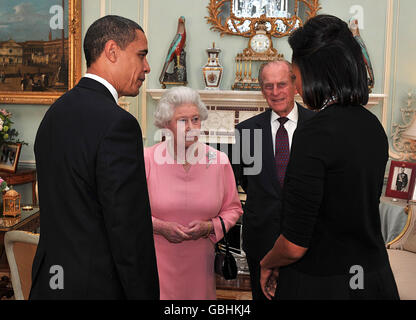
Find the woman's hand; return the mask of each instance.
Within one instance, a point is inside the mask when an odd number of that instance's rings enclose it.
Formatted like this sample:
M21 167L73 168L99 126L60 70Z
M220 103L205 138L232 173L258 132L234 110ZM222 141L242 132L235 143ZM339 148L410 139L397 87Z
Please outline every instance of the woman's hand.
M205 238L209 236L213 229L213 225L211 221L204 221L196 220L189 223L188 228L187 234L191 237L192 240L196 240L200 238Z
M275 296L275 292L277 287L277 281L279 273L279 269L278 268L274 269L270 269L262 267L261 266L260 275L260 282L262 290L265 296L270 300Z
M190 240L191 238L188 234L188 228L187 228L180 224L175 222L168 222L164 231L162 234L169 242L176 243L180 243L186 240Z
M169 242L174 243L180 243L186 240L190 240L192 238L188 234L188 228L178 223L174 222L167 222L153 217L153 228L155 233L164 236Z

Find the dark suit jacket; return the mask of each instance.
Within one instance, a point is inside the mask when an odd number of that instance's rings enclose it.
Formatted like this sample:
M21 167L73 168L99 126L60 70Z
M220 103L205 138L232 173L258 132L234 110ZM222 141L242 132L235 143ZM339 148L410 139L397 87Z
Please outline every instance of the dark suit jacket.
M41 123L36 136L35 151L39 188L39 200L41 215L41 231L39 244L33 264L31 299L159 299L159 289L150 208L145 173L141 130L136 119L117 105L107 88L95 80L83 78L78 85L59 99L50 107ZM57 273L50 273L50 268L56 265L61 266L64 272L63 290L51 290L50 280ZM56 278L51 281L57 283Z
M247 194L247 200L244 208L243 223L243 249L247 255L253 259L261 260L266 253L271 249L280 233L280 225L281 219L280 214L282 202L281 188L278 182L275 162L272 136L271 131L271 115L272 109L268 110L237 125L236 128L240 133L240 138L245 145L247 142L243 140L242 129L248 129L250 133L250 154L254 155L255 135L254 130L258 129L262 130L262 136L261 172L256 175L244 175L243 169L251 167L250 163L244 163L243 159L248 159L247 154L244 154L244 146L241 147L242 158L239 165L234 166L237 180ZM299 117L298 120L298 127L304 122L313 116L315 113L297 104Z
M396 183L396 187L397 191L401 191L405 189L408 183L408 175L405 173L399 173L397 176Z

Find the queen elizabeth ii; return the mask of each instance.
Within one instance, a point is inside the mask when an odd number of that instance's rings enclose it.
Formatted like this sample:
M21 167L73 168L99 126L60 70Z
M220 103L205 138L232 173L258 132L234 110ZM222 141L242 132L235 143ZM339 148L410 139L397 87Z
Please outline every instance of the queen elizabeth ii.
M222 217L227 230L234 226L242 213L233 172L227 156L223 153L198 141L202 121L208 118L208 112L197 91L187 87L175 87L166 91L159 102L154 115L156 126L165 132L167 140L145 149L145 165L152 215L153 227L160 286L160 299L165 300L216 299L215 286L214 261L215 253L214 244L222 238L223 234L219 217Z

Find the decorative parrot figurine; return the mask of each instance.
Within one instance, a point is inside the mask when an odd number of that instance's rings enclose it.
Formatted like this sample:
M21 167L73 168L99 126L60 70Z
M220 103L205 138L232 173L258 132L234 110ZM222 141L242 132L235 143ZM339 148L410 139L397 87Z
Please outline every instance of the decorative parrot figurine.
M177 60L177 68L181 67L180 62L180 56L183 49L185 45L186 40L185 17L181 16L178 20L177 32L173 40L170 45L167 55L165 59L164 65L159 79L160 83L162 83L164 79L165 74L170 64L175 57Z
M360 35L358 23L358 20L354 19L352 19L351 21L350 19L349 27L354 37L359 44L361 48L369 77L368 84L368 85L370 89L374 87L374 73L368 51L364 42Z

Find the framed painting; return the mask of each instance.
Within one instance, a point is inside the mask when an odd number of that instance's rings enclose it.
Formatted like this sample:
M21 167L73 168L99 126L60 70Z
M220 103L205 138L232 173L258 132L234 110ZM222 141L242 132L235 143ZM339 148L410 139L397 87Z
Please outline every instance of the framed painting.
M387 197L392 197L396 198L409 200L411 197L413 189L412 187L414 183L416 175L416 164L407 162L395 161L391 161L391 165L390 167L388 181L385 193Z
M51 104L64 93L73 87L81 77L82 38L81 29L81 20L82 0L15 0L15 1L0 1L0 103L13 104Z

